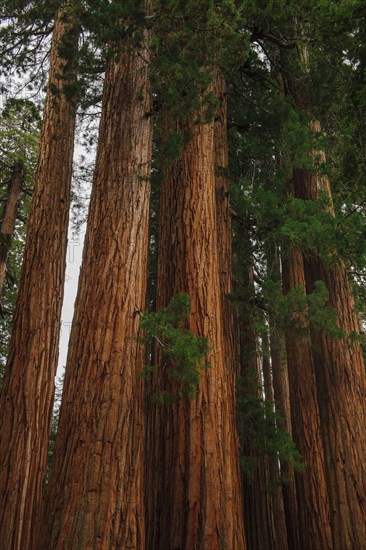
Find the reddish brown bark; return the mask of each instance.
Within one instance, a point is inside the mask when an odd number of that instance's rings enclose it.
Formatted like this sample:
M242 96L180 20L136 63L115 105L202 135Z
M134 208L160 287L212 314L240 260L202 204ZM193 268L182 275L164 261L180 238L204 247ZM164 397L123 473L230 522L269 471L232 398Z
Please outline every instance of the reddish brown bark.
M231 220L228 187L228 131L227 112L226 83L219 69L216 69L214 73L214 89L215 95L218 101L218 108L215 115L214 126L215 154L216 209L217 227L218 238L217 241L219 260L219 269L220 285L222 294L224 314L227 317L232 317L228 297L229 294L232 290L232 243ZM232 340L232 330L229 325L227 334L224 335L230 340Z
M149 58L147 46L140 49L126 48L119 60L110 62L106 72L96 164L79 287L72 328L54 460L51 473L48 501L44 517L45 527L41 549L91 549L144 548L143 459L142 369L144 362L143 350L137 339L139 332L139 313L145 306L147 257L152 135L151 100L147 74ZM148 44L149 36L146 32L143 43Z
M346 269L344 264L340 259L335 266L327 266L317 254L310 253L305 256L304 261L307 292L313 291L315 281L324 281L329 293L329 305L333 307L337 315L339 327L345 332L345 338L335 339L325 333L312 333L314 359L325 461L334 545L337 550L350 550L363 546L366 539L366 465L364 459L366 455L366 416L365 412L366 392L365 369L360 345L358 341L352 341L346 336L353 333L359 333L359 325L353 302ZM295 194L298 198L313 199L314 189L323 190L320 179L305 169L294 170L294 182Z
M296 475L298 520L301 548L314 548L314 550L333 549L330 521L330 512L326 481L323 445L321 435L321 431L314 364L312 354L310 331L304 313L300 313L293 319L298 329L293 331L288 330L286 334L286 345L290 388L293 437L304 463L304 472ZM283 289L286 294L298 286L302 287L305 293L305 280L303 259L300 251L293 249L288 259L283 261Z
M10 244L10 240L13 234L15 227L17 211L17 206L21 193L24 180L24 169L22 163L18 162L13 165L8 195L1 225L0 238L0 295L4 285L6 272L7 262Z
M54 380L58 357L58 347L65 266L75 121L75 106L61 93L54 94L50 87L62 88L66 82L59 77L65 69L68 75L72 74L72 61L67 62L60 57L59 48L64 35L70 33L76 51L77 39L64 12L60 12L56 20L51 49L50 84L47 94L33 196L19 292L0 402L0 538L3 549L20 550L31 549L38 525L46 467L48 442L51 428Z
M223 329L221 322L222 313L217 240L217 218L215 192L215 165L214 122L191 127L193 136L183 149L180 159L174 162L166 171L161 190L160 205L158 285L157 301L159 308L165 306L173 295L184 292L190 296L191 304L189 327L195 334L207 337L211 348L207 359L211 366L209 370L203 371L198 391L194 399L161 406L150 401L148 408L147 453L151 460L148 466L148 521L147 546L151 549L193 549L245 548L239 473L234 387L231 361L226 361ZM163 372L155 377L152 392L174 390Z
M346 269L341 259L334 265L329 265L314 251L307 251L304 257L304 265L307 293L313 290L315 281L320 280L324 282L329 292L329 305L333 307L338 318L338 324L345 334L344 339L335 339L324 333L312 333L313 354L324 451L334 548L338 550L348 550L364 547L366 538L366 414L365 410L366 394L366 376L360 343L347 338L350 333L359 333L359 325L354 306ZM312 108L307 91L309 83L307 78L309 61L307 50L304 46L298 52L300 57L295 59L293 52L285 52L284 75L286 93L291 96L296 108L307 113L311 130L315 133L321 132L321 125L312 115ZM316 168L319 163L325 161L326 156L324 151L314 150L310 154L314 161L314 171L305 167L293 169L293 184L295 197L305 200L317 200L322 192L328 195L330 212L333 212L331 189L329 178L316 174Z

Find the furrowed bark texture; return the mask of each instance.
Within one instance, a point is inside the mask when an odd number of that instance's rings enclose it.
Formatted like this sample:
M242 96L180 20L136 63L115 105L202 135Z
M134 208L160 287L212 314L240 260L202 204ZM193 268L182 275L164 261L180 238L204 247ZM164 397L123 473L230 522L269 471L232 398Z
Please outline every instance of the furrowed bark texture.
M313 332L312 336L314 349L313 353L318 391L318 396L330 506L331 521L335 550L350 550L364 546L366 538L366 437L366 419L365 415L366 387L365 370L360 343L347 338L335 339L324 333L320 334ZM307 292L312 292L316 280L324 281L329 293L329 304L336 312L339 325L346 335L360 331L349 284L345 264L340 260L335 266L327 266L316 253L308 253L304 259ZM305 169L296 169L294 173L294 182L295 196L307 200L314 200L315 190L329 190L322 185L322 180Z
M148 407L147 451L150 461L148 468L148 532L147 545L149 549L224 549L245 548L240 486L232 364L226 360L223 330L220 320L222 314L217 241L217 225L215 191L215 167L214 122L192 127L193 136L183 150L180 158L167 169L161 190L157 308L166 306L172 296L185 291L190 297L191 305L189 327L195 334L206 336L212 349L207 358L212 368L202 372L199 388L194 399L161 406L150 400ZM167 365L155 375L151 392L174 391L165 371L173 366Z
M58 360L58 347L64 279L75 122L75 106L61 93L53 94L51 88L62 88L65 82L59 79L67 62L60 57L59 48L64 36L70 34L75 54L77 46L77 38L64 12L60 12L56 19L51 48L50 83L46 99L39 154L18 298L0 402L0 537L2 548L8 550L21 550L33 548L33 539L38 527L43 485L46 469L48 444L51 426L55 374ZM68 60L66 70L69 75L72 62Z
M293 438L302 457L305 469L303 473L295 474L297 490L298 518L301 548L311 548L315 550L332 549L333 545L330 521L330 513L325 470L323 445L321 435L321 431L314 363L312 353L310 330L306 320L300 314L293 320L301 333L288 330L286 334L286 344L290 389ZM302 287L306 293L303 257L299 250L293 248L288 259L284 260L282 272L284 293L286 294L298 286Z
M13 165L8 197L6 203L4 214L1 225L0 238L0 294L1 294L5 281L8 253L9 253L11 238L13 234L15 227L17 211L17 206L21 193L24 180L24 170L21 162L18 162Z
M214 125L215 161L216 203L217 232L218 236L217 242L218 250L220 284L222 297L222 306L224 318L224 334L228 347L228 351L232 356L234 361L233 326L233 318L232 311L230 307L228 295L232 290L232 240L231 217L228 190L228 129L227 114L226 83L219 69L215 69L214 76L214 90L219 106L215 116Z
M139 332L139 312L145 308L147 257L152 135L151 102L147 70L149 55L148 47L137 50L126 49L118 62L111 62L106 72L98 148L81 274L68 355L64 389L47 505L44 518L45 528L41 549L57 549L89 550L127 548L144 549L142 372L145 352L137 339Z
M304 265L307 293L313 290L315 281L320 280L324 282L329 292L329 305L335 309L339 326L345 332L345 339L335 339L324 333L312 333L313 354L325 460L325 466L330 504L330 514L335 550L350 550L364 547L366 538L366 414L365 410L366 396L366 380L365 369L360 343L346 337L351 333L359 333L360 329L348 280L346 267L341 259L334 265L329 265L314 251L308 251L304 256ZM308 114L310 130L318 135L321 130L320 123L312 115L312 107L309 103L307 74L309 61L306 48L299 51L300 59L293 60L293 53L286 53L289 57L288 62L302 69L285 73L286 85L286 93L291 96L297 109L302 110ZM331 188L329 179L303 167L293 170L294 197L306 200L317 200L322 192L329 196L329 211L333 212ZM325 151L315 150L310 153L314 160L315 167L326 160Z

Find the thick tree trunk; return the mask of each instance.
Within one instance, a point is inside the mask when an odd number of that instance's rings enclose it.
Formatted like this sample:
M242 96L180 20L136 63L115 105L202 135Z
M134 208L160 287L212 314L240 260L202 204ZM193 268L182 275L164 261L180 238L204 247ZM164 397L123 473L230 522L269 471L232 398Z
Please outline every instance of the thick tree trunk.
M327 265L315 251L307 251L304 255L304 266L307 292L311 292L317 280L324 281L329 293L329 305L333 307L338 318L338 324L345 334L344 339L335 339L324 333L312 333L313 354L323 443L325 456L325 467L330 505L330 514L335 550L348 550L364 547L366 538L366 413L365 409L366 397L366 376L360 343L346 337L351 333L360 333L359 325L353 302L345 265L340 258L336 265ZM299 52L299 58L294 59L294 52L285 52L284 71L285 91L293 100L296 108L307 113L310 120L309 125L314 134L321 131L320 123L312 115L312 109L307 91L308 82L307 78L309 61L307 51L304 46ZM322 192L328 195L330 212L333 212L331 188L328 177L317 174L314 170L303 167L293 169L294 197L306 200L317 200ZM314 150L310 153L315 165L326 160L325 151Z
M66 81L59 79L65 69L68 75L72 74L72 61L60 58L59 47L66 34L73 45L69 55L76 53L77 38L65 13L61 11L56 19L51 49L50 85L47 93L37 169L19 292L0 402L0 537L2 549L11 550L31 549L39 520L51 425L55 375L58 357L58 347L65 267L75 121L75 106L61 93L54 94L54 87L62 88Z
M330 512L326 481L323 444L321 437L321 431L314 365L312 354L310 331L303 314L298 314L294 320L297 326L297 330L286 332L286 344L288 368L288 374L290 385L291 407L293 437L304 463L305 472L296 474L298 520L301 548L311 548L315 550L332 549L333 545L330 521ZM286 294L298 286L302 287L305 293L305 280L303 260L301 252L293 249L288 259L284 260L282 272L284 293Z
M127 47L118 62L111 61L106 72L98 148L81 274L72 328L54 460L51 473L48 501L44 517L45 531L41 548L57 550L144 548L142 371L145 353L137 339L139 332L139 312L145 308L147 257L152 135L151 100L148 79L149 50L142 48L133 50ZM148 44L149 36L146 32L144 40Z
M166 171L161 190L157 308L166 306L172 296L185 291L190 297L191 305L189 327L195 334L207 337L211 348L207 359L212 368L202 372L198 393L192 401L186 400L169 405L148 404L147 456L151 459L148 468L148 549L155 549L245 549L236 427L235 392L231 360L226 358L223 328L221 322L222 313L217 240L217 218L215 192L215 165L214 122L191 127L193 137L185 146L180 157ZM173 390L165 373L158 373L154 379L152 391Z
M325 333L312 333L314 358L325 460L334 544L335 550L350 550L363 547L366 539L366 417L365 413L366 391L365 367L359 342L350 340L347 335L360 332L358 320L354 307L345 266L341 259L335 266L326 266L316 253L308 253L304 259L307 292L314 290L314 283L319 280L324 281L329 293L329 305L333 307L337 315L339 327L345 332L345 338L335 339ZM294 184L295 196L305 200L314 199L315 191L325 190L329 193L329 181L325 187L321 179L305 169L296 169L294 173Z
M0 237L0 295L4 285L6 272L8 253L9 253L11 238L14 232L17 212L17 206L22 190L24 179L24 169L22 163L16 162L13 167L7 200L3 217L1 224Z

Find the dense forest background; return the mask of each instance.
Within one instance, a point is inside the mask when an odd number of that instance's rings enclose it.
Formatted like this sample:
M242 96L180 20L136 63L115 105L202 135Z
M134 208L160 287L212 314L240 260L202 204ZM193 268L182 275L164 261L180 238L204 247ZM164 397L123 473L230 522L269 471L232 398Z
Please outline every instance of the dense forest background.
M53 1L3 0L0 10L0 74L3 102L0 113L0 464L0 538L3 550L89 549L366 550L366 451L364 337L366 315L366 11L362 0L281 1L189 0L87 0ZM72 240L72 234L87 226L63 386L55 389L68 241ZM75 156L75 143L84 152Z

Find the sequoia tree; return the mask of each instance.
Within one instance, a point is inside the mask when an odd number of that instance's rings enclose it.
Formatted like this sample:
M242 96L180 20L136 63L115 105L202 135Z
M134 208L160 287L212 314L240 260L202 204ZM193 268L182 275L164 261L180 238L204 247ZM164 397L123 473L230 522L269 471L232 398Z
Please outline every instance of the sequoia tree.
M147 518L147 544L150 549L183 548L245 548L239 469L235 413L234 376L232 361L225 353L226 349L222 321L223 310L221 295L219 265L215 165L215 132L214 121L193 123L194 114L187 124L169 121L167 129L189 136L178 158L165 167L160 197L158 263L157 308L165 307L171 298L180 293L189 294L191 306L188 327L195 335L207 337L210 348L206 358L210 367L201 371L201 378L196 394L189 396L181 392L180 382L174 381L174 362L161 360L159 370L153 378L147 416ZM167 403L161 404L153 396L168 395Z
M63 395L46 507L41 549L108 548L144 548L142 372L144 357L142 346L138 341L140 313L145 306L152 135L151 100L148 77L150 31L125 38L128 42L117 49L106 70L98 147L81 273L68 354ZM150 6L145 3L145 15Z
M51 47L50 73L33 195L19 292L0 402L0 460L2 465L0 476L0 538L4 549L17 549L32 548L39 521L47 459L48 442L51 428L54 380L57 365L61 310L63 294L75 122L75 106L72 98L65 95L62 90L73 83L73 61L77 46L77 38L69 10L59 10L55 24Z
M363 547L366 535L366 474L364 457L366 453L365 420L366 375L361 347L357 336L360 332L359 322L355 310L345 264L333 249L325 258L315 250L305 250L304 265L307 293L313 292L316 281L323 281L329 294L329 304L336 314L338 327L343 333L342 337L335 337L326 331L312 330L313 355L325 459L325 468L330 506L330 514L335 549L344 550ZM289 55L283 58L283 72L286 92L292 99L296 108L306 114L309 119L310 135L314 141L320 136L321 130L320 122L315 119L309 93L309 59L307 49L299 48L300 56ZM319 147L308 153L314 168L305 165L293 168L293 179L294 197L306 201L328 200L326 208L333 213L331 188L329 178L320 171L326 160L325 153Z
M333 547L330 519L330 512L326 478L324 456L315 373L309 326L305 311L295 313L292 320L293 330L289 326L286 335L286 343L291 402L291 413L293 436L304 463L304 472L296 474L298 521L301 548L309 547L320 550ZM289 258L283 259L282 269L284 294L301 290L305 296L306 290L303 257L299 250L293 249L289 254Z

